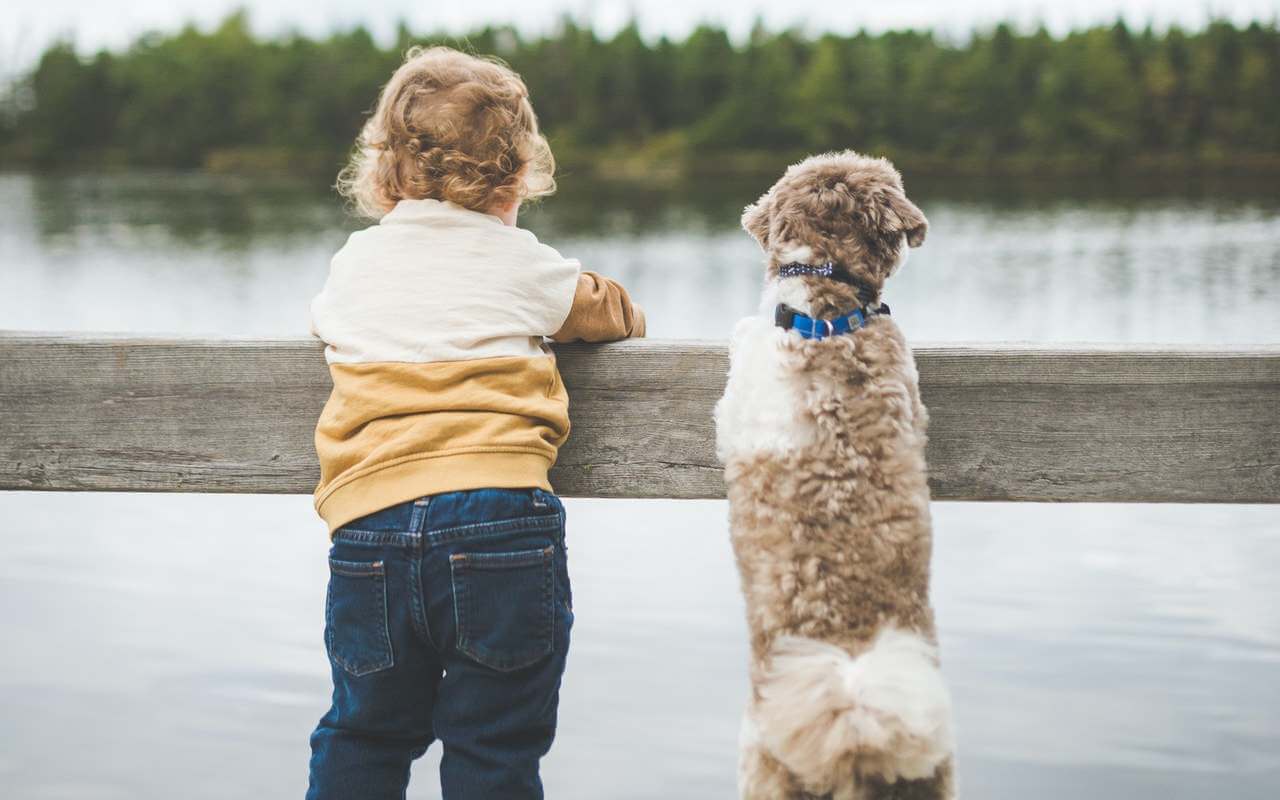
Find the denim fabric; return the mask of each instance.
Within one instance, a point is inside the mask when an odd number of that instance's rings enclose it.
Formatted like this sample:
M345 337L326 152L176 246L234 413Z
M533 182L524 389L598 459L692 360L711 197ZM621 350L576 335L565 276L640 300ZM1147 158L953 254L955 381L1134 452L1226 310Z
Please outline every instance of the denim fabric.
M555 495L541 490L482 489L429 496L379 511L337 529L331 551L325 634L334 683L332 706L312 734L309 800L380 800L405 797L412 762L438 738L444 747L439 776L445 800L525 800L544 796L537 766L554 738L559 690L573 619L565 546L563 506Z

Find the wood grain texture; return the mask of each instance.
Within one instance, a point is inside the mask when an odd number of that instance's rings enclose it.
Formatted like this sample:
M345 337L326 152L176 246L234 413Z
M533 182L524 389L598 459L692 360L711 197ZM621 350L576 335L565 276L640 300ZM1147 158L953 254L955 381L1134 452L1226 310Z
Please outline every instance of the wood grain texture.
M990 345L917 346L923 396L932 416L929 458L935 499L971 500L1195 502L1280 502L1280 346L1222 348ZM331 388L320 344L312 338L206 340L125 336L0 333L0 489L310 493L319 477L312 444L313 425ZM711 410L723 387L728 355L721 343L653 340L557 347L560 365L570 391L573 432L551 479L566 496L703 498L724 496L722 474L715 458Z

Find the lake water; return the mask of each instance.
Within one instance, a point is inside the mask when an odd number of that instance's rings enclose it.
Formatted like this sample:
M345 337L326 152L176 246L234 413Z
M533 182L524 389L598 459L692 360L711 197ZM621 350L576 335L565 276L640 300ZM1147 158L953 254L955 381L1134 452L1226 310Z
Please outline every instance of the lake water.
M1115 799L1275 798L1280 789L1280 507L936 503L935 596L945 668L957 705L961 787L969 798ZM327 543L307 497L0 493L0 640L0 787L13 799L300 797L305 788L308 734L327 704L328 670L321 639ZM885 292L905 333L916 342L989 340L1252 343L1280 341L1280 196L1268 186L960 185L911 180L908 189L932 220L929 239ZM745 629L721 502L569 500L569 533L577 617L557 743L543 770L550 798L732 798L737 726L745 690ZM0 328L238 334L303 334L309 299L324 279L328 258L354 225L324 190L296 182L132 173L107 176L0 175ZM735 219L764 181L660 189L586 184L569 175L560 194L527 216L527 224L559 250L624 281L649 313L651 336L724 339L734 320L755 308L760 259ZM437 748L416 767L412 798L436 798Z

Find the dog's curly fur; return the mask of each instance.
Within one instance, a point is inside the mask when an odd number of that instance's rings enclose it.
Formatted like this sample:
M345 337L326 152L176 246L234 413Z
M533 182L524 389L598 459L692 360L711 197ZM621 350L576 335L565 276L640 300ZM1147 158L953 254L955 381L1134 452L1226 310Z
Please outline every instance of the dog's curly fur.
M765 251L767 269L761 313L741 321L734 332L728 386L716 410L718 452L726 468L733 544L747 605L751 642L751 699L744 719L739 776L741 796L753 800L824 797L846 800L937 800L954 797L950 700L938 668L934 619L929 600L931 533L925 459L927 413L921 402L913 355L893 319L878 315L855 334L810 341L774 325L773 307L781 301L813 317L837 317L863 305L858 292L847 283L812 275L779 277L780 264L836 262L876 294L927 232L927 219L904 195L900 176L889 162L848 151L815 156L794 166L743 215L743 225Z

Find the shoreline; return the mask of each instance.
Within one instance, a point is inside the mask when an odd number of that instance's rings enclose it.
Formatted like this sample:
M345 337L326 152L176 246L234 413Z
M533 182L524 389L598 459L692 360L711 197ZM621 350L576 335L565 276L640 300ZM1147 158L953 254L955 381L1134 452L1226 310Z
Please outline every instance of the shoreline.
M1258 179L1280 177L1280 153L1220 154L1193 156L1162 154L1110 159L1095 155L976 157L913 153L886 148L867 148L862 151L889 158L905 176L926 179L988 179L1161 178ZM694 148L672 148L657 141L632 145L617 144L593 149L562 148L557 153L558 173L604 181L671 186L707 178L751 178L775 176L808 155L809 151L784 152L760 150L707 151ZM335 175L344 161L332 153L254 147L210 151L199 164L136 163L104 152L51 165L20 156L0 154L0 171L51 174L75 172L197 172L235 176L296 176L310 179Z

